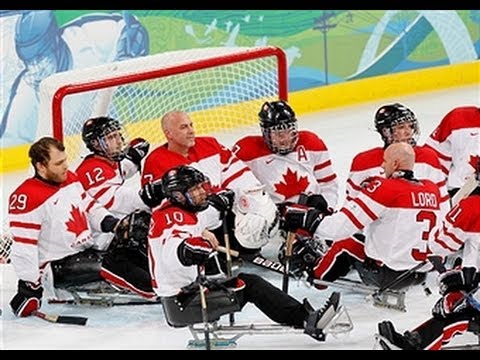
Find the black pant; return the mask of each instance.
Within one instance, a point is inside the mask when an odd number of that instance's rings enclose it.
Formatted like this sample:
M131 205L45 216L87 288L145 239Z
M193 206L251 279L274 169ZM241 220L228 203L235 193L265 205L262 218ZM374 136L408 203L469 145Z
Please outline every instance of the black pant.
M237 277L245 282L246 287L242 290L244 304L248 302L252 303L267 316L272 320L278 323L291 326L298 328L303 328L308 313L303 304L259 276L254 274L240 273Z

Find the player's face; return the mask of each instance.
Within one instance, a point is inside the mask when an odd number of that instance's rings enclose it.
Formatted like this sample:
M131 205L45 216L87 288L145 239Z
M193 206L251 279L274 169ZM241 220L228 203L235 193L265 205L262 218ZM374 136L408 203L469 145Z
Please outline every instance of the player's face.
M414 128L412 122L408 121L404 121L404 122L392 126L392 141L393 143L400 142L409 142L412 138L414 134Z
M176 147L189 148L195 145L195 133L192 120L187 116L179 116L176 121L172 123L168 130L165 134L169 143Z
M105 153L107 154L112 158L119 155L124 150L125 144L123 137L120 131L116 130L113 131L104 136L105 148L106 146Z
M195 206L200 206L204 205L208 201L208 197L211 193L211 185L209 181L205 181L192 187L188 190L188 195L190 198L191 203Z
M295 140L296 131L292 129L283 129L279 130L270 130L270 139L272 144L272 148L277 149L280 151L291 151Z
M66 153L55 148L51 146L50 151L50 160L45 164L39 164L38 170L40 175L46 180L57 183L63 183L67 178L68 165Z

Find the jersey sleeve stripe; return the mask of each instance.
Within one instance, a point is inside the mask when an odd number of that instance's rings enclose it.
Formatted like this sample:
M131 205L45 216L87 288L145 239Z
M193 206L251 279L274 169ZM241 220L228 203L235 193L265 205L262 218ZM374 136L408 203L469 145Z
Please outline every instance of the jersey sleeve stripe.
M343 207L340 211L341 212L343 212L352 223L352 224L360 230L364 228L364 225L347 209Z
M336 174L332 174L332 175L319 179L317 179L317 182L320 183L325 183L329 182L337 178Z
M314 167L314 171L317 171L327 167L331 165L331 160L328 160L320 164L318 164L315 166Z
M359 205L361 209L365 212L367 216L374 220L374 221L378 219L378 218L374 212L360 199L358 197L351 200L354 202L358 205Z
M356 184L349 178L347 181L347 182L354 190L359 191L362 189L361 186L360 186Z
M453 233L448 231L446 227L444 225L443 229L443 233L455 243L459 245L460 246L462 246L464 242L460 239Z
M28 229L40 230L41 228L41 224L31 223L22 222L16 221L11 221L10 223L10 227L12 227Z
M227 189L231 182L242 176L245 172L250 171L250 170L248 167L244 167L244 168L238 171L234 174L228 178L223 181L222 186Z
M38 240L30 238L26 238L14 236L13 239L15 242L20 243L33 245L37 245L38 244Z

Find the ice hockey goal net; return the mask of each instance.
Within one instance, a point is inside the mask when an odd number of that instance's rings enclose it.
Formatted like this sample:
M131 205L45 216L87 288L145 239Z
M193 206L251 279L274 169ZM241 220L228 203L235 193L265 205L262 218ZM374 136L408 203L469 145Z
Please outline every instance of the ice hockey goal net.
M263 101L281 99L287 100L287 63L285 53L278 47L225 48L206 48L167 52L93 67L54 74L41 83L38 136L51 135L64 141L72 169L79 161L82 154L86 152L81 136L82 125L88 117L106 115L119 119L125 127L129 138L144 137L154 146L164 141L160 126L160 118L167 112L173 110L187 111L193 119L197 135L206 134L232 134L240 136L246 133L259 133L258 114ZM5 236L0 245L0 259L8 259L9 242Z

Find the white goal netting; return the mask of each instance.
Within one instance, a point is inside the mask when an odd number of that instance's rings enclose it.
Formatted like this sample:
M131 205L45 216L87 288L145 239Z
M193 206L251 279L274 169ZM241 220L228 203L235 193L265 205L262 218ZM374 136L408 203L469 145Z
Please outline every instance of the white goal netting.
M72 169L86 151L81 138L82 125L89 117L106 115L116 118L125 126L129 138L143 137L152 144L151 149L164 141L160 126L160 118L167 112L173 110L187 111L193 119L197 135L237 132L240 127L247 133L259 133L257 115L263 102L268 100L287 99L287 65L285 53L277 47L229 48L224 47L195 49L169 52L94 67L55 74L44 80L40 87L40 102L38 136L51 135L64 141ZM0 247L0 261L7 262L11 241L8 232L8 224L4 224Z

